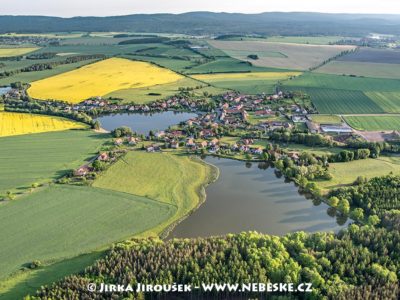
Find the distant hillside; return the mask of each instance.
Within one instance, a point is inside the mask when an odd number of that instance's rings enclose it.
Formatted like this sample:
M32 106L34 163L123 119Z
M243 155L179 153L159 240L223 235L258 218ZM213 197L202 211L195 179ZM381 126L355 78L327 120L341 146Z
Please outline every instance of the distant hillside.
M140 14L123 16L103 17L81 17L67 18L36 16L0 16L0 32L33 32L88 31L120 31L185 33L194 35L211 34L252 34L275 35L305 35L364 35L372 32L383 33L400 34L400 15L373 15L302 13L270 13L254 14L195 12L175 15L171 14Z

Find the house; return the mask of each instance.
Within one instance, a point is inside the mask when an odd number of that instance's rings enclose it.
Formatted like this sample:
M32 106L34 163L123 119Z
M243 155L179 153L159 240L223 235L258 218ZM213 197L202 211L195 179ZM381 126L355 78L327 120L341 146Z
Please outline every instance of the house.
M165 132L163 131L159 131L157 132L153 135L157 138L160 138L164 136L165 136Z
M90 172L91 170L91 169L88 165L84 165L75 170L73 174L75 175L73 176L84 176Z
M198 147L201 148L206 148L208 144L207 141L203 141L199 143L198 142Z
M266 115L271 115L272 113L273 112L269 109L265 109L263 110L255 111L254 114L255 116L259 117L268 116Z
M292 121L295 123L303 123L307 122L307 118L304 116L297 115L293 115L292 117Z
M261 155L263 152L262 148L260 147L258 148L253 149L253 153L256 154Z
M121 138L117 138L114 142L115 145L119 146L123 144L124 140Z
M209 146L213 147L214 146L218 145L219 141L218 139L214 139L209 142Z
M171 140L170 146L171 144L171 148L176 149L180 148L179 147L179 142L175 140L173 140L172 142Z
M128 143L131 145L136 145L139 140L138 138L133 137L129 137L128 139Z
M109 156L107 152L104 152L100 154L97 158L97 160L102 161L107 161L109 160Z
M192 138L188 138L186 142L186 146L188 147L192 147L197 145L196 144Z

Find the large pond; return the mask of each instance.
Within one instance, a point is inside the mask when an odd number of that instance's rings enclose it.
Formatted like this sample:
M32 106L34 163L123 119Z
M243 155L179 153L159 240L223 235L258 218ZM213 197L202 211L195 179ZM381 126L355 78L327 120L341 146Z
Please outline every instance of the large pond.
M126 113L122 114L114 114L100 117L96 120L99 120L103 128L109 131L122 126L128 126L134 131L140 134L148 134L150 130L156 131L157 130L165 130L170 126L178 124L183 121L196 117L198 115L191 113L185 113L169 111L158 113L152 113L140 114L136 113L130 114Z
M0 95L4 95L5 94L12 89L10 88L12 87L0 87Z
M337 231L347 224L347 220L337 216L335 210L323 203L310 200L299 194L296 186L292 183L288 183L282 178L277 177L273 168L266 168L266 163L247 163L231 160L206 157L206 161L218 167L220 171L220 176L218 180L206 188L207 199L197 210L182 222L171 232L168 238L178 237L180 238L203 237L254 230L263 233L278 235L300 230L308 232L325 231Z

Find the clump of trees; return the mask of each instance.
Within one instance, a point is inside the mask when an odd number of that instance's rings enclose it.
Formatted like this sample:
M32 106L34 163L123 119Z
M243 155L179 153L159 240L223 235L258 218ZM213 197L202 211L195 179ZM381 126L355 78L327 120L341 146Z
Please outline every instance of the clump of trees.
M345 188L341 188L331 191L329 195L331 197L339 198L339 201L344 201L348 202L349 206L357 209L358 215L357 219L361 219L362 214L371 215L377 215L382 216L388 211L400 209L400 176L389 175L387 176L373 178L367 182L364 178L359 178L354 186Z
M111 131L111 135L116 138L122 137L133 136L134 134L134 133L131 128L130 128L126 126L121 126L123 127L119 127Z

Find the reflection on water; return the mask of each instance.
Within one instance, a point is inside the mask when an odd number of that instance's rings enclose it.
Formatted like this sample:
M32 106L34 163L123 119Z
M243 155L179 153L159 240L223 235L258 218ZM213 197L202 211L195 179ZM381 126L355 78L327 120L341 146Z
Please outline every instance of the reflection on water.
M299 194L294 184L277 177L274 170L265 163L247 163L231 160L208 157L206 161L220 168L220 178L215 182L206 188L207 198L201 207L176 227L168 237L202 237L253 230L264 233L279 235L300 230L308 232L325 231L337 231L347 224L347 218L341 217L336 217L336 211L319 200L307 200L304 196Z
M96 119L100 121L102 128L103 128L109 131L122 126L128 126L134 131L140 134L148 134L150 130L156 131L159 130L164 130L171 126L190 119L195 117L198 115L191 113L184 113L169 111L165 111L167 112L139 114L137 113L130 114L126 113L120 114L115 114L103 116Z

